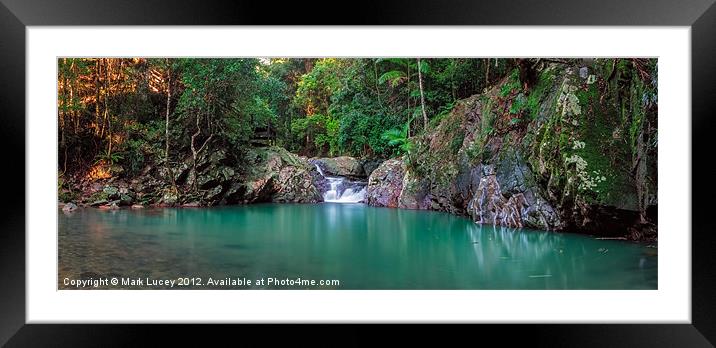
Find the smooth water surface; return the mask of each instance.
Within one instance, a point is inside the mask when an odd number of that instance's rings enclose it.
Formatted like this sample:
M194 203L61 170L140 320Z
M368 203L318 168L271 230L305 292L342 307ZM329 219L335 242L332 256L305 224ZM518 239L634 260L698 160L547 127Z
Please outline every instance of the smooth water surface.
M202 278L202 289L250 288L306 289L657 289L657 249L623 241L599 240L589 236L478 225L468 219L444 213L371 207L361 204L318 204L269 204L193 209L151 209L104 211L86 208L70 213L59 212L59 265L58 286L61 290L75 288L64 284L63 279L122 277L161 279ZM210 287L205 284L209 277L294 279L339 280L339 285L317 286L258 286ZM99 288L138 288L119 285Z

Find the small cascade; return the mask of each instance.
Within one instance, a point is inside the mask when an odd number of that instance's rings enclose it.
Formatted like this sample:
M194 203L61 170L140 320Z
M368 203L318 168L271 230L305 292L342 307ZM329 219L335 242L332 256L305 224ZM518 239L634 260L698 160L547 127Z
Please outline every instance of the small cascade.
M347 178L338 176L326 176L322 169L318 164L314 164L319 174L326 179L329 185L329 189L323 193L323 198L325 202L342 203L357 203L361 202L365 199L366 191L366 183L362 182L349 181Z
M318 172L322 177L326 177L322 169L318 164L314 164Z

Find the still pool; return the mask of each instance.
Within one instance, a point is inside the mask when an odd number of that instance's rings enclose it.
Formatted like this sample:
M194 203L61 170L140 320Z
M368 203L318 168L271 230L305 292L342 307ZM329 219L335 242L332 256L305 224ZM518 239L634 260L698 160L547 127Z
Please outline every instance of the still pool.
M478 225L468 219L438 212L379 208L358 204L269 204L189 209L146 209L107 211L85 208L69 213L59 212L59 250L58 289L76 289L81 280L93 281L117 278L117 286L103 284L83 288L118 289L411 289L657 289L657 254L654 247L622 241L600 240L584 235ZM126 279L141 283L121 284Z

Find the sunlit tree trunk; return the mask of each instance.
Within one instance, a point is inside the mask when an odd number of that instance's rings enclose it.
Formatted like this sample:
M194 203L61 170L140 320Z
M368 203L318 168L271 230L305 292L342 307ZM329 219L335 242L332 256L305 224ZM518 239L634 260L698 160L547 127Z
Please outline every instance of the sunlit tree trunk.
M68 75L67 66L67 58L64 58L63 63L63 68L62 72L63 76L63 85L62 89L63 103L63 111L61 115L60 121L61 139L61 145L64 149L63 169L63 173L67 171L67 148L66 139L65 135L67 126L67 120L66 122L67 115L70 109L70 101L68 101L68 80L67 73Z
M453 101L457 100L456 94L455 77L455 72L457 68L457 60L452 58L451 63L451 68L452 66L451 73L451 85L452 99Z
M169 148L170 144L169 133L169 126L170 122L169 120L170 112L171 90L171 70L169 61L167 58L166 62L167 66L167 91L165 121L165 158L167 166L167 169L169 169L168 163L169 161Z
M489 78L490 64L490 60L488 57L486 60L486 67L485 80L486 86L489 85Z
M107 60L105 62L105 72L104 95L104 118L107 124L108 144L107 157L111 159L112 147L112 127L111 116L109 115L108 96L111 88L110 84L111 78L111 61Z
M424 125L424 129L427 129L427 124L428 122L425 107L424 95L423 84L422 74L421 63L421 59L417 57L418 68L419 88L420 92L421 104L422 113Z
M170 139L169 133L170 119L169 120L170 112L170 106L172 94L172 73L170 60L166 58L167 78L167 82L166 91L167 97L166 102L165 125L165 167L167 174L171 180L173 190L176 194L177 189L174 174L171 169L169 157Z
M100 122L100 105L99 107L100 99L100 84L101 62L100 64L101 59L97 59L95 65L95 126L95 134L100 135L99 131L101 130L99 126Z
M406 62L406 72L407 84L406 82L408 95L407 98L407 109L409 113L408 116L408 124L409 122L408 131L408 138L410 138L410 129L412 124L413 116L411 110L410 102L411 96L410 79L410 75L409 62Z
M382 107L382 103L380 93L378 72L377 63L377 59L372 59L373 63L374 70L375 84L376 93L379 105Z
M70 104L72 108L71 116L74 122L74 134L78 134L79 124L79 118L75 109L74 92L76 88L78 78L75 74L75 61L73 58L71 64L70 69L72 80L69 86L70 90Z

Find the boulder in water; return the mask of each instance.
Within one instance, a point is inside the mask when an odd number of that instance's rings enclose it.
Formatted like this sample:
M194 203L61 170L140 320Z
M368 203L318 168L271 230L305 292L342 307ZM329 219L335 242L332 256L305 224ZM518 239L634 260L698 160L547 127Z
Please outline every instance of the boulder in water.
M78 208L76 204L70 202L70 203L65 204L62 208L63 212L72 212L76 210Z

